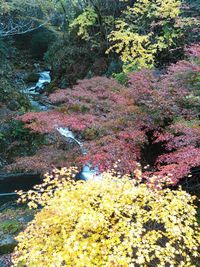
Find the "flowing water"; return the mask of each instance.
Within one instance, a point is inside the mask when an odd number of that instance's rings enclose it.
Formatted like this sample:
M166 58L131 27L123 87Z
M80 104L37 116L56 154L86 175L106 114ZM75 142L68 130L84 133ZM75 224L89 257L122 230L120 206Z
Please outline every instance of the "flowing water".
M82 170L81 170L77 176L77 179L84 180L100 180L102 179L102 175L97 167L95 168L92 167L91 164L88 163L87 165L83 166ZM58 127L57 130L66 140L66 141L71 140L73 140L80 148L83 155L87 154L87 152L85 148L84 150L83 143L76 139L74 133L67 128Z
M39 184L41 181L40 175L34 174L1 174L0 172L0 204L3 202L10 200L16 196L15 190L22 190L26 191L32 188L35 184ZM44 90L45 86L51 82L51 78L50 73L49 71L44 71L39 73L39 79L35 86L29 87L22 91L28 96L28 97L33 108L37 108L35 109L42 111L42 110L46 110L50 107L49 106L40 102L40 95L39 90ZM38 99L36 97L37 95Z
M6 200L5 199L5 195L9 199L17 194L14 193L15 190L22 190L26 191L32 188L35 184L39 184L41 181L39 175L33 174L34 175L28 174L20 174L22 175L16 174L0 175L0 204L2 199ZM39 90L43 90L45 86L51 82L51 77L49 71L44 71L39 73L39 79L35 86L29 87L23 91L28 96L31 103L32 107L36 108L41 111L46 110L50 108L50 106L40 102L40 97L36 99L36 96L40 96ZM93 168L89 162L87 165L83 166L82 170L77 174L77 179L86 180L101 180L102 176L97 168ZM75 136L73 132L67 128L59 127L55 130L57 130L60 134L66 141L66 142L71 141L76 143L80 148L83 155L87 155L87 150L84 148L83 143L78 140Z
M39 78L38 82L34 86L26 88L26 89L22 91L27 95L30 101L32 107L38 110L47 110L49 109L49 105L45 104L42 103L40 99L42 97L39 97L41 92L44 90L45 86L49 84L51 81L50 71L44 71L39 73Z

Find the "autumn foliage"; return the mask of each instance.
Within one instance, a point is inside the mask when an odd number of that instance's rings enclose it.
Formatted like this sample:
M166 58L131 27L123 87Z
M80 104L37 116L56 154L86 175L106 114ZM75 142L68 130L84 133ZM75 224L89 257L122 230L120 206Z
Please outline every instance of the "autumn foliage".
M77 152L77 157L68 157L67 164L84 164L89 162L98 167L102 171L112 168L114 163L119 160L119 170L125 173L132 173L137 161L142 162L142 166L151 165L144 174L144 179L148 178L155 173L161 179L167 174L171 175L171 183L176 184L182 178L188 175L190 171L200 165L200 131L198 114L199 110L200 63L200 44L185 48L187 58L172 65L162 74L155 70L144 69L137 72L130 73L128 77L129 83L127 87L120 85L116 80L103 77L81 80L72 88L58 90L49 96L49 100L54 104L54 109L43 112L29 112L18 118L24 122L25 126L36 132L47 134L56 133L56 127L67 127L74 132L79 140L83 142L89 154L83 155ZM34 159L31 157L25 161L30 163ZM51 148L56 153L56 147Z
M169 189L161 190L151 189L146 185L130 179L129 175L117 176L110 172L104 173L101 181L73 182L73 175L76 169L67 169L55 170L53 180L51 175L46 175L44 183L28 193L26 196L22 195L22 201L30 200L29 206L36 209L38 204L43 207L32 222L28 225L27 229L18 236L19 243L13 255L13 266L75 266L79 267L106 266L110 267L119 266L146 266L150 267L175 266L197 266L199 255L198 249L200 245L200 233L195 217L196 211L193 197L181 189L173 191Z

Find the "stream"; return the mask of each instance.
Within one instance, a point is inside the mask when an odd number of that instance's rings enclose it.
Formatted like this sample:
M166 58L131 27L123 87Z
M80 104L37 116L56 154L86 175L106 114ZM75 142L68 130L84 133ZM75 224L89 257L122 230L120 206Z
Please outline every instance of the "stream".
M0 223L10 223L10 219L14 220L14 224L15 223L24 229L28 222L32 221L34 214L30 215L30 211L25 208L28 206L20 206L20 210L18 202L17 204L18 194L14 191L21 191L26 192L32 189L36 185L41 184L43 181L41 175L37 173L0 173ZM48 99L43 93L45 86L51 82L51 77L49 71L44 71L39 73L39 78L35 86L27 87L23 92L29 99L33 109L39 112L42 112L52 108L54 108L54 106L48 103ZM6 267L11 266L11 256L10 256L13 251L13 249L16 245L16 241L15 239L16 233L0 231L0 267ZM98 168L92 168L91 164L89 163L82 167L82 169L75 177L76 180L92 180L97 181L101 180L103 175L99 172ZM67 128L60 126L55 127L55 131L57 131L66 143L73 142L79 147L83 155L87 155L87 151L84 147L82 142L76 138L75 134ZM4 249L2 253L2 248Z
M82 170L79 172L76 178L80 180L100 180L102 179L102 176L97 167L96 168L92 168L92 166L88 163L87 165L83 166ZM57 130L66 140L66 141L69 139L73 140L80 148L83 155L87 154L86 148L85 150L83 146L84 145L80 141L75 138L75 136L72 131L71 131L67 128L58 127Z
M43 103L41 100L41 96L40 96L46 85L47 85L52 82L51 81L50 71L44 71L39 73L39 79L35 86L28 87L24 90L22 92L27 95L31 104L32 108L34 108L37 110L44 111L49 109L50 107L50 105L44 104Z
M0 172L0 206L6 202L11 200L16 199L17 195L14 190L20 190L27 191L33 188L33 186L42 182L40 175L40 174L31 173L31 174L18 173L2 174ZM35 86L28 87L24 90L22 92L27 95L33 108L40 111L44 111L49 109L51 105L44 103L46 104L43 103L45 99L44 98L40 96L41 91L45 88L45 86L51 82L51 80L50 71L44 71L39 73L39 77L38 81L35 85Z
M39 174L19 174L15 173L7 174L0 174L0 205L7 200L5 199L10 200L17 197L15 190L20 190L27 191L31 189L35 185L41 183L41 178ZM34 86L28 87L22 92L27 95L33 108L41 112L50 109L52 106L45 101L46 98L41 94L47 84L49 84L51 81L50 71L43 71L39 73L39 80ZM94 180L98 180L102 179L102 176L97 168L92 168L89 162L87 165L83 166L82 170L78 173L76 179L79 180L88 180L92 179ZM81 151L83 155L88 154L82 143L75 137L74 133L67 128L59 127L56 129L64 139L66 142L73 141L79 146Z

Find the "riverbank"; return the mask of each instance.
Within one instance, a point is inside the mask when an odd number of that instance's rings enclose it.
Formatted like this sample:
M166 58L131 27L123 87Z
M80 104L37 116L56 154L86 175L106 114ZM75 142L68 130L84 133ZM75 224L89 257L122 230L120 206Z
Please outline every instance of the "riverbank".
M46 65L31 58L28 53L21 51L21 53L16 53L15 57L11 58L7 67L1 67L0 79L4 82L0 86L0 166L0 267L4 267L11 266L10 255L16 245L15 236L26 227L27 223L33 219L34 213L25 205L21 205L17 204L17 198L16 190L28 191L36 184L40 184L42 180L39 173L11 173L8 169L6 172L6 166L11 163L17 157L33 153L37 148L36 143L40 144L42 141L37 139L37 136L32 136L16 121L15 118L26 111L36 109L34 110L46 109L44 103L44 98L39 90L43 89L45 85L49 84L51 80L49 70L43 73L41 69ZM7 84L13 84L13 88Z
M8 202L1 205L0 210L0 215L1 213L0 220L0 267L10 267L11 265L11 254L17 243L15 239L15 238L21 230L22 231L33 218L35 213L31 210L25 205L23 206L16 203L16 199L13 198L12 202L9 196L9 200ZM0 198L0 202L1 204L1 200Z

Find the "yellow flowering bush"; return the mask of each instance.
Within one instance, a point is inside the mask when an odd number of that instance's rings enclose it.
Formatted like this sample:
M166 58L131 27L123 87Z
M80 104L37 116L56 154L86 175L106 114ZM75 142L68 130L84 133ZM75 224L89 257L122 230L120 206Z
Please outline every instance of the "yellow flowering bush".
M40 205L44 205L43 209L37 213L34 220L28 225L27 229L18 236L19 243L13 255L13 266L44 267L58 267L63 266L84 267L101 266L117 267L150 266L154 267L165 266L197 266L199 256L198 251L200 244L200 232L195 218L196 210L193 203L194 199L186 191L169 189L157 190L153 189L144 184L131 180L129 176L118 177L111 173L104 173L102 180L85 182L81 181L75 183L71 177L71 171L65 169L57 172L53 179L47 176L44 185L40 187L40 191L29 193L29 199L33 199L34 206L40 195ZM66 177L59 180L59 172Z

